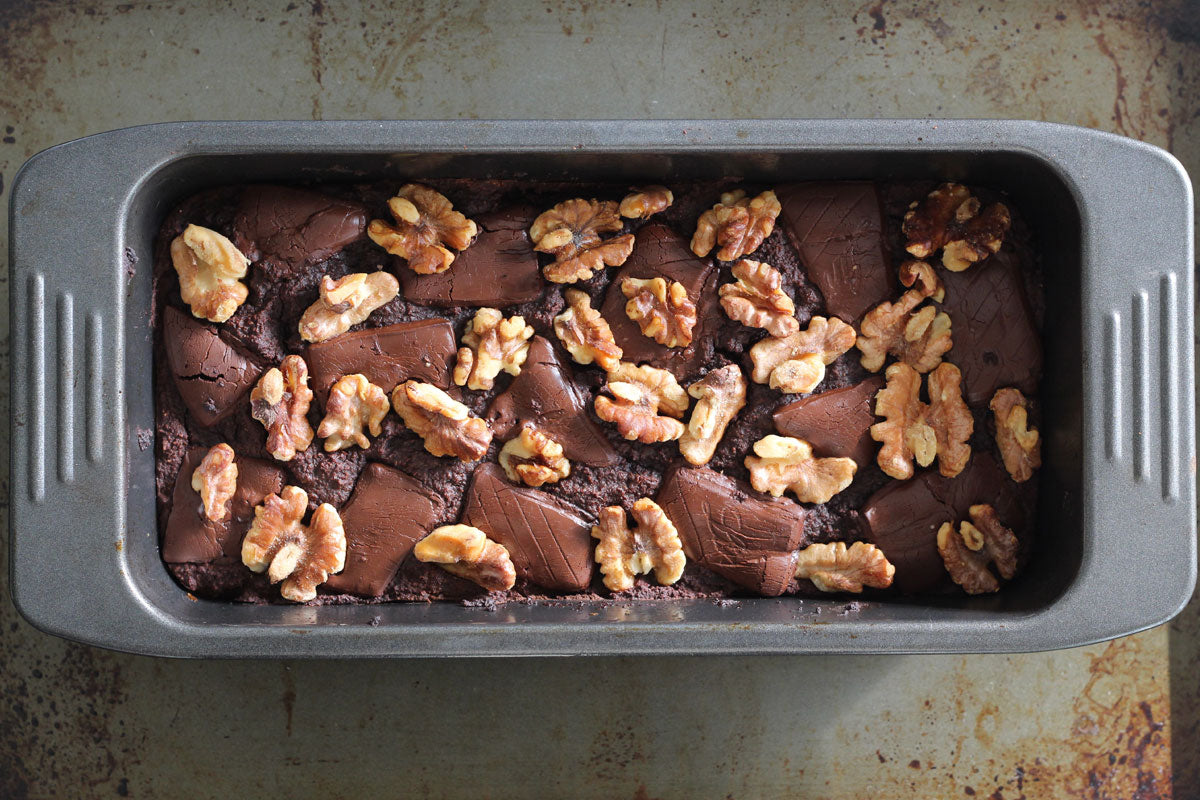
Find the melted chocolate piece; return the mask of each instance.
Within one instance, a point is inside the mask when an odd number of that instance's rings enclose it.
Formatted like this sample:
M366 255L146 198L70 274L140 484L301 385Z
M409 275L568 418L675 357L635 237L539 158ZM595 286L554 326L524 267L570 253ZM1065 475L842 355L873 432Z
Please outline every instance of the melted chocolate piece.
M365 375L370 381L388 393L402 381L410 379L431 383L445 390L451 386L451 374L457 350L453 327L447 319L435 318L364 330L344 334L328 341L309 345L305 357L311 373L311 388L322 403L332 385L343 376L357 373Z
M162 544L162 553L165 561L175 563L239 562L242 541L254 518L254 509L270 494L281 492L284 484L284 471L272 463L258 459L235 457L238 470L237 488L228 504L229 512L223 520L214 522L203 515L201 497L191 486L193 473L209 450L202 447L190 449L182 464L175 483L171 509Z
M677 465L669 471L656 500L679 530L687 558L763 596L777 596L783 593L794 575L797 552L803 540L804 512L800 506L786 499L766 500L755 497L749 488L707 468L693 468Z
M962 369L965 399L972 405L986 404L1000 387L1014 386L1027 395L1036 394L1041 368L1042 353L1040 340L1025 291L1019 258L1010 250L1003 250L959 273L938 269L946 287L946 297L942 307L951 317L953 346L945 358Z
M1035 488L1026 489L1010 480L1002 467L987 453L975 453L964 471L954 478L945 478L934 470L925 470L911 480L890 483L871 497L863 507L861 517L864 538L878 546L896 568L894 586L900 592L921 592L949 585L950 580L936 545L937 532L943 523L952 521L956 528L960 521L967 519L969 507L974 504L987 503L993 505L1000 520L1020 538L1028 536L1033 517Z
M481 231L474 242L457 256L446 272L430 275L420 275L405 267L398 270L404 298L418 304L443 307L452 306L501 307L534 301L542 296L545 284L527 232L538 212L525 208L513 208L476 218Z
M329 589L370 597L382 594L400 565L409 554L416 543L433 529L443 510L441 498L402 471L372 462L364 470L348 502L340 511L347 539L347 553L343 572L330 576L326 584Z
M573 508L538 490L517 487L508 482L501 467L493 464L482 464L475 470L467 495L462 521L484 531L489 537L507 548L518 575L547 590L561 592L577 592L585 590L590 583L592 571L592 554L591 523Z
M773 415L776 430L781 434L809 441L820 457L848 457L854 460L860 469L874 461L878 444L870 437L869 428L877 421L873 411L875 394L885 386L883 376L874 376L854 385L805 397L778 408Z
M503 440L515 437L525 423L530 422L563 446L564 454L569 460L599 466L616 464L618 457L601 430L588 415L589 397L572 382L570 374L551 343L540 335L531 340L529 355L519 374L504 393L496 397L487 411L487 418L496 437Z
M783 225L793 245L799 253L810 278L823 294L828 312L853 324L868 310L892 296L895 284L883 233L883 218L877 186L868 182L815 182L788 185L775 190L780 202Z
M167 361L180 395L192 416L200 425L211 426L233 412L244 395L257 380L262 371L249 354L222 339L214 328L196 321L187 313L173 307L165 307L163 337Z
M366 210L363 206L342 201L315 192L278 186L254 185L243 191L234 222L234 242L251 261L270 260L291 270L324 261L347 245L363 237L367 222Z
M602 315L610 325L615 341L624 351L623 360L631 363L646 364L669 370L680 380L684 380L697 372L713 352L713 334L724 319L717 307L718 302L717 291L718 271L709 261L697 258L689 249L684 239L662 224L652 223L641 229L636 235L635 246L629 258L613 279L601 308ZM625 310L627 299L620 288L624 277L647 279L658 277L682 283L698 312L698 319L693 331L693 342L686 348L669 348L644 335L637 323L628 317Z

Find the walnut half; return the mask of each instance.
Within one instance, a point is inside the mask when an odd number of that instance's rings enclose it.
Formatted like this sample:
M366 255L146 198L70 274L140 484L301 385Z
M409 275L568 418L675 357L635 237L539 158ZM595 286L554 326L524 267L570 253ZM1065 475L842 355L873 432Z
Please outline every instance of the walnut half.
M1007 387L997 391L988 405L994 414L996 427L995 438L1007 471L1015 482L1025 482L1031 478L1035 469L1041 466L1041 443L1038 429L1028 427L1027 399L1018 389Z
M597 525L592 528L592 536L600 541L595 548L595 560L600 566L605 586L613 592L627 591L634 587L635 576L653 571L659 584L672 585L682 576L686 563L681 541L676 528L661 507L647 497L636 500L631 511L637 523L635 531L629 528L624 510L619 506L609 506L601 509Z
M533 487L556 483L570 475L570 462L563 454L562 446L557 442L531 425L522 426L519 436L505 443L498 454L498 460L510 480Z
M739 367L735 365L727 365L711 372L688 387L688 394L698 401L694 407L686 429L679 440L680 452L688 462L694 465L701 465L710 461L730 422L745 405L747 382Z
M875 545L863 542L855 542L849 548L842 542L812 544L798 553L795 577L803 579L808 579L822 592L842 592L861 593L864 586L882 589L890 586L896 569Z
M920 307L928 297L939 302L944 296L944 286L926 262L908 261L900 266L900 276L905 285L914 287L907 290L898 301L881 303L863 317L856 345L862 353L861 362L864 368L876 373L882 368L888 355L892 355L922 373L928 372L941 363L943 355L952 348L952 329L950 316L931 305Z
M1009 581L1016 573L1019 541L1012 531L1001 524L992 505L980 504L969 507L970 522L962 521L956 534L952 522L945 522L937 533L937 546L950 577L970 595L999 591L1000 583L987 567L993 563L1002 578Z
M529 339L534 335L534 329L526 323L523 317L518 315L505 319L500 311L494 308L480 308L462 338L463 347L458 350L457 361L453 374L454 384L474 390L488 390L494 387L494 380L502 370L514 376L519 374L529 352Z
M912 204L903 221L903 232L907 239L906 250L917 258L925 258L943 248L943 266L952 271L960 271L998 251L1011 224L1011 217L1006 205L995 203L981 210L981 204L964 185L953 183L944 183L922 200Z
M697 308L688 296L686 288L676 280L669 283L664 278L640 279L626 277L621 281L621 291L628 299L625 309L628 317L636 322L644 335L667 347L686 347L691 343L697 318Z
M745 191L740 189L722 194L719 203L699 216L696 230L691 241L691 248L694 254L701 257L707 256L715 246L721 245L716 257L723 261L732 261L753 252L774 229L775 222L782 208L773 191L765 191L752 199L748 198Z
M794 317L795 310L794 301L781 289L782 275L768 263L742 259L733 266L732 273L736 283L722 285L719 290L720 304L728 317L749 327L766 329L772 337L783 338L799 332L799 321Z
M213 230L190 223L181 235L176 237L169 246L173 265L179 277L181 297L190 308L194 316L216 323L226 322L247 298L249 289L239 279L245 277L250 261L228 238Z
M560 203L537 217L530 228L529 234L536 251L555 255L555 262L544 269L546 279L555 283L570 283L589 279L607 266L618 266L624 263L632 251L634 243L634 235L626 234L603 240L600 234L617 232L623 228L616 202L575 198Z
M856 336L852 327L839 319L813 316L806 329L782 338L768 337L752 346L749 354L753 365L752 380L757 383L769 383L770 387L789 393L805 393L814 391L825 377L825 368L854 345Z
M445 196L429 187L411 182L401 187L396 196L388 200L388 208L395 223L375 219L368 224L367 233L371 240L391 254L405 259L409 268L418 274L432 274L444 272L449 268L455 257L453 250L462 251L471 243L478 231L477 225L459 212L453 210L453 205Z
M667 187L659 185L652 185L639 188L627 195L621 202L619 208L620 216L633 219L645 219L664 210L673 204L673 193Z
M299 452L306 450L313 440L313 431L307 419L307 415L313 395L308 386L308 371L306 363L300 356L290 355L285 357L278 368L273 368L264 373L250 395L252 417L262 423L267 431L266 449L276 460L289 461Z
M237 489L238 467L234 461L235 454L231 446L225 443L220 443L209 450L193 473L191 483L193 489L200 495L202 504L201 511L202 516L215 522L223 521L229 514L227 505Z
M688 395L669 371L648 366L639 366L622 362L609 372L605 388L611 396L601 395L596 397L594 407L598 418L616 425L618 432L627 440L638 440L645 444L677 440L682 434L685 426L677 420L686 412L690 401ZM669 416L662 416L660 410Z
M409 380L395 388L392 393L393 406L408 428L422 437L426 451L436 456L454 456L465 462L479 460L486 454L492 439L492 432L486 421L471 415L467 407L431 384Z
M324 447L326 453L346 449L355 445L363 449L370 448L370 441L364 432L364 427L374 436L380 436L382 422L389 408L388 396L383 389L373 384L363 374L352 374L341 378L331 387L326 405L326 414L318 426L317 435L325 440Z
M309 342L324 342L347 331L354 325L364 322L372 312L395 298L399 291L399 283L395 277L383 270L372 273L353 273L336 280L327 275L323 276L319 285L319 298L302 315L298 327L302 339Z
M437 564L450 573L475 583L488 591L507 591L515 585L516 573L510 555L505 547L487 537L482 530L468 525L459 524L437 527L415 545L412 553L421 562Z
M807 441L771 434L757 441L753 446L754 456L746 456L744 464L750 472L751 485L756 490L778 497L790 490L800 502L821 504L828 501L851 484L858 466L851 458L819 458L814 456L811 446Z
M556 335L577 363L584 365L595 363L606 371L616 366L624 353L616 343L608 323L591 305L589 296L585 292L575 289L568 289L563 293L569 307L554 318L553 327Z
M340 516L330 504L323 504L314 512L308 526L301 523L308 504L307 494L296 486L285 486L279 495L271 494L255 510L255 517L243 542L241 554L243 564L257 574L266 571L272 584L282 581L281 594L286 599L298 602L310 601L316 597L316 587L327 579L329 574L340 572L344 565L347 543Z
M953 477L959 474L969 461L971 450L968 441L974 429L974 420L961 395L961 372L953 364L943 363L929 375L930 404L926 404L920 399L921 375L906 364L894 363L886 371L887 385L876 394L875 415L885 418L870 427L870 436L882 444L877 457L880 468L891 477L902 480L910 479L914 473L913 460L922 467L929 466L936 457L939 462L939 472L946 477Z

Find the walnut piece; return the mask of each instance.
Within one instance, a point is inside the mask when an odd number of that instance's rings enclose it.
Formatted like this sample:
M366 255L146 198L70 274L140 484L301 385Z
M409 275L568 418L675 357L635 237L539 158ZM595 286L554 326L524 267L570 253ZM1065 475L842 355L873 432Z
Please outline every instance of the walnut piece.
M243 541L241 555L243 564L256 573L267 572L271 584L282 581L281 594L286 599L298 602L310 601L316 597L316 587L327 579L329 574L340 572L344 565L347 542L340 515L330 504L323 504L316 509L308 525L301 523L309 502L306 491L294 486L285 486L279 495L271 494L255 510L255 518Z
M769 383L770 387L789 393L801 393L812 392L824 378L825 368L854 345L856 336L852 327L839 319L813 316L806 329L782 338L767 337L750 348L750 357L753 364L752 380L757 383Z
M298 327L302 339L309 342L324 342L347 331L354 325L364 322L373 311L395 298L399 291L399 283L393 275L383 270L372 273L353 273L336 280L325 274L319 283L319 298L302 315Z
M600 510L597 525L592 528L592 536L599 540L594 557L600 568L605 586L613 592L627 591L633 587L636 575L647 574L652 570L660 585L672 585L682 576L686 562L681 540L675 527L661 507L649 498L641 498L634 502L632 511L637 527L632 530L628 527L625 511L620 506L609 506Z
M981 211L981 202L962 184L944 183L923 199L913 203L904 218L903 231L907 239L906 251L918 258L925 258L943 248L942 264L949 270L958 272L998 251L1011 224L1011 217L1007 207L999 203L994 203Z
M1028 404L1026 398L1018 389L1008 387L997 390L989 405L995 417L995 439L1006 468L1013 480L1019 483L1030 479L1035 469L1041 466L1041 443L1038 429L1028 427Z
M267 431L266 449L277 461L289 461L299 452L306 450L311 443L314 433L306 417L314 394L308 387L308 367L300 356L290 355L285 357L278 368L272 368L263 374L250 395L252 417L262 423Z
M234 462L235 454L231 446L225 443L220 443L209 450L192 474L191 486L201 496L201 516L219 523L229 515L227 505L237 489L238 467Z
M780 203L773 191L766 191L750 200L743 189L721 194L720 202L699 216L696 231L691 241L691 248L694 254L701 257L707 256L716 245L721 245L716 258L725 261L732 261L755 251L771 233L781 209Z
M446 271L456 257L452 250L462 251L471 243L478 231L477 225L459 212L453 210L453 205L445 196L427 186L412 183L404 185L387 203L395 224L382 220L372 220L367 229L370 239L391 254L404 258L409 268L418 274L434 274Z
M567 289L564 294L568 308L554 318L553 327L556 335L577 363L584 365L595 363L606 371L612 369L621 359L623 351L615 342L610 326L600 313L590 305L590 298L585 292L575 289Z
M326 403L326 414L318 426L317 436L324 439L324 451L331 452L346 449L355 445L363 449L370 448L370 441L363 431L365 426L373 437L381 434L381 424L389 409L388 397L383 389L373 384L361 373L341 377L331 388Z
M732 273L738 282L721 286L719 292L721 305L728 317L749 327L766 329L772 337L783 338L799 332L799 321L794 317L795 309L793 301L781 288L782 276L768 263L742 259L733 266Z
M974 419L962 396L962 376L958 367L948 362L940 365L927 376L927 388L930 401L926 419L935 435L939 473L946 477L956 477L966 466L972 454L968 442L974 430Z
M972 505L968 511L971 521L962 521L956 534L952 522L945 522L937 533L937 546L950 577L970 595L999 591L1000 583L987 567L993 563L999 575L1009 581L1016 573L1019 541L1010 529L1003 526L991 504Z
M608 372L606 389L612 396L601 395L595 398L594 408L600 419L615 424L619 433L627 440L638 440L645 444L677 440L682 434L685 426L677 420L685 414L690 401L688 395L669 371L648 366L639 366L622 362Z
M536 251L555 255L555 262L544 269L546 279L555 283L570 283L589 279L607 266L618 266L624 263L633 250L634 234L626 234L603 240L601 234L619 231L623 227L616 202L575 198L558 204L537 217L530 228L529 234Z
M808 579L822 592L842 592L861 593L864 586L881 589L887 588L892 584L895 568L875 545L859 541L847 548L844 542L820 543L812 544L799 552L795 576L802 579Z
M804 440L771 434L757 441L753 446L754 456L747 456L744 462L750 473L751 484L754 489L778 497L789 489L800 502L821 504L828 501L851 484L858 466L851 458L819 458L814 456L810 444Z
M173 265L179 277L181 297L190 308L194 316L216 323L226 322L248 297L248 287L238 279L245 277L250 261L228 238L213 230L189 223L182 234L171 241L170 250Z
M636 322L644 335L667 347L686 347L691 343L697 316L696 305L689 299L686 288L676 280L669 284L661 277L650 279L638 279L626 277L622 280L621 290L628 299L625 309L628 317Z
M492 432L486 421L470 414L468 408L432 384L409 380L395 388L392 393L393 406L408 428L422 437L426 451L436 456L454 456L465 462L480 460L486 453L492 440Z
M885 419L871 426L870 434L874 440L883 443L876 458L880 468L891 477L902 480L911 478L914 471L913 460L922 467L929 466L937 457L940 473L948 478L958 475L969 461L971 450L967 443L973 431L974 421L961 395L961 373L954 364L943 363L929 377L930 404L920 400L921 375L904 363L891 364L886 373L886 386L876 394L875 414Z
M747 381L737 365L728 365L712 371L688 387L688 394L697 400L686 428L679 440L680 452L688 462L694 465L702 465L710 461L730 422L746 404Z
M465 385L471 390L488 390L494 387L494 379L502 370L514 376L519 374L529 352L529 341L535 330L519 315L505 319L500 311L494 308L480 308L462 338L463 347L458 350L457 362L453 374L454 383L459 386Z
M664 210L673 204L673 193L667 187L659 185L652 185L636 189L625 197L621 202L619 208L619 213L621 217L636 219L645 219Z
M482 530L468 525L456 524L436 528L416 544L413 551L415 557L421 562L437 564L450 573L475 583L488 591L507 591L515 586L516 572L508 550L503 546L488 538Z
M876 372L882 368L888 355L892 355L922 373L928 372L941 363L943 355L952 348L951 318L931 304L919 307L929 297L938 302L944 297L944 286L925 262L907 261L900 268L901 281L907 286L915 286L906 291L896 303L882 302L863 317L856 345L862 353L861 362L865 369Z
M564 457L562 445L529 424L522 427L519 436L505 443L498 455L499 462L510 480L536 488L546 484L554 484L570 475L570 461Z

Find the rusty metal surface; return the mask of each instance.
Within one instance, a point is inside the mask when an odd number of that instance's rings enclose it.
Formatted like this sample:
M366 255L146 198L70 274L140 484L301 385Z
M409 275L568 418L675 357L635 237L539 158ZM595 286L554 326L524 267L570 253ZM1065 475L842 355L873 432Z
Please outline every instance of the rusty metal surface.
M1200 600L1169 625L1093 648L1019 656L610 659L563 661L244 663L174 662L107 653L40 635L18 619L6 594L0 600L0 797L111 797L315 795L689 797L1200 797ZM227 118L950 116L1029 117L1094 126L1164 145L1200 175L1200 5L1190 0L1172 4L1010 3L990 9L971 2L824 5L801 9L774 3L659 3L406 4L399 9L343 3L227 2L0 4L0 180L7 182L26 157L50 144L99 130L164 119ZM7 392L7 335L0 344L0 393ZM0 547L0 581L7 579L7 545ZM0 223L0 253L7 253L6 220ZM7 494L7 452L2 452L0 474Z

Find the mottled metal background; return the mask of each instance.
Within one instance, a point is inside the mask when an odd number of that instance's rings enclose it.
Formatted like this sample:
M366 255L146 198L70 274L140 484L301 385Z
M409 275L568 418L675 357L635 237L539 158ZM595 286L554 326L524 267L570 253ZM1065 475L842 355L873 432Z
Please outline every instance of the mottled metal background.
M0 598L0 798L370 796L788 797L1200 798L1200 599L1172 624L1111 643L1064 652L1014 656L604 659L446 662L176 662L108 653L43 636L19 620L6 593ZM169 119L556 117L1018 117L1068 122L1114 131L1169 148L1200 176L1200 2L1167 3L813 3L810 8L770 2L406 3L395 8L337 2L17 3L0 2L0 202L20 163L45 146L96 131ZM7 417L7 270L0 272L0 414ZM0 583L7 579L7 541L0 541ZM7 219L0 223L0 260L7 257ZM7 498L7 440L0 467Z

